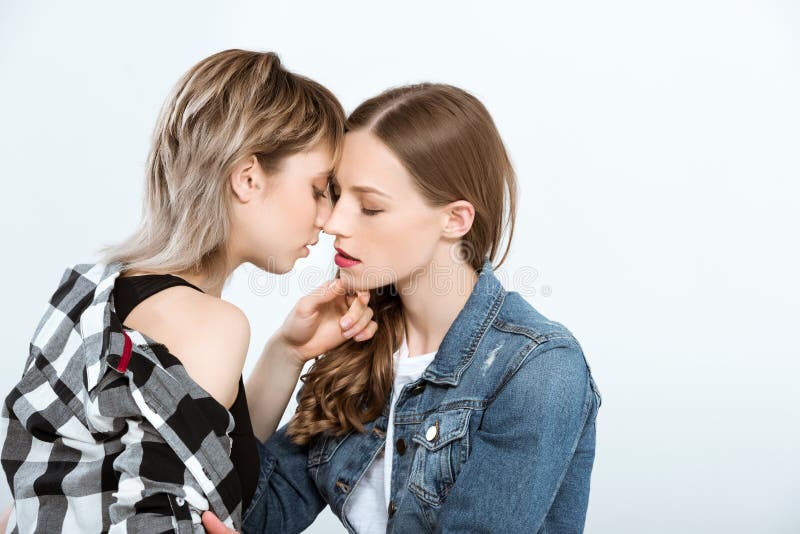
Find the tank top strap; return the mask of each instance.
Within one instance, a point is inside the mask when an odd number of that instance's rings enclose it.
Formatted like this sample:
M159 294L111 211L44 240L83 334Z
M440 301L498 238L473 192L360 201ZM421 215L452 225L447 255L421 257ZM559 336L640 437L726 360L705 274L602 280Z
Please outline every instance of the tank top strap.
M114 293L115 297L115 309L118 317L122 323L132 309L144 300L158 292L174 286L187 286L203 293L201 289L182 278L171 274L148 274L125 277L118 277L115 281Z

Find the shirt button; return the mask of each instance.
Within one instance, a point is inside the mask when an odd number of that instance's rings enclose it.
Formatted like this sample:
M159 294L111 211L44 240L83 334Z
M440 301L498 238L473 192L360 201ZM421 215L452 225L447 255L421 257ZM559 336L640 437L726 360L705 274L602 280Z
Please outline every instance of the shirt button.
M434 425L434 426L429 427L426 432L426 439L431 442L435 440L437 438L438 434L438 425Z
M405 453L406 449L406 444L405 439L401 438L396 441L396 449L398 453L398 454L402 455Z
M390 501L388 508L388 514L390 518L394 515L396 511L396 507L394 501L392 501L394 500Z

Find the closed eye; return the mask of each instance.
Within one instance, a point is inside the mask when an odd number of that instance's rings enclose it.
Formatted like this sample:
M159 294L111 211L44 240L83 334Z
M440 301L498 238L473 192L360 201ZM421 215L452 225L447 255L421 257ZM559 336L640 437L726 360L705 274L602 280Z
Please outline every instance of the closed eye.
M315 186L311 186L313 187L314 199L318 200L322 198L327 198L327 196L326 192L320 189Z
M340 196L340 192L336 183L333 180L329 181L327 189L331 199L334 204L339 200Z

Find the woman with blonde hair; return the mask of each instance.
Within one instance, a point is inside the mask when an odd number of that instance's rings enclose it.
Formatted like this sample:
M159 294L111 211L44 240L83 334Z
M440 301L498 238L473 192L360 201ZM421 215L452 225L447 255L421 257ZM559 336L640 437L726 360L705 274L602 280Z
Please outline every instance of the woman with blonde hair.
M280 374L282 360L294 362L330 350L350 338L369 339L376 330L366 291L348 296L339 280L302 299L263 350L258 368L246 388L241 375L250 337L249 323L239 308L220 298L226 279L244 261L274 274L287 273L315 242L332 208L326 190L331 170L342 148L344 113L337 99L319 83L285 70L275 54L230 49L201 60L182 77L160 113L146 170L146 184L141 226L129 239L104 249L101 261L67 267L32 338L23 376L3 403L2 422L7 431L0 456L14 499L12 532L201 532L200 513L210 509L229 527L241 529L241 515L255 492L260 459L250 417L262 433L274 431L295 385ZM275 363L276 373L265 370Z
M416 84L387 91L361 104L348 118L343 152L331 184L335 207L323 230L335 236L339 277L351 291L369 291L379 328L375 336L360 345L351 340L319 357L303 379L297 411L291 421L272 435L260 449L261 470L255 496L244 517L245 533L300 532L328 505L349 533L487 532L581 532L584 526L595 447L595 423L600 397L579 342L565 326L542 315L516 292L505 290L493 272L507 256L514 229L516 198L515 174L497 130L486 108L472 94L447 84ZM202 517L209 533L228 532L209 512Z

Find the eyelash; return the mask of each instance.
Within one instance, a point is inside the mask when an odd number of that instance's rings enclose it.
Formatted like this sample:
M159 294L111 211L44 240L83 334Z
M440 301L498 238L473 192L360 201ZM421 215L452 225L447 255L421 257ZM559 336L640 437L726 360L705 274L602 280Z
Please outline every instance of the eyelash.
M335 205L341 195L337 194L336 187L331 183L329 183L328 188L329 193L332 200ZM369 216L374 216L384 211L385 210L372 210L365 208L360 209L364 215Z
M313 187L314 197L317 201L318 200L322 198L327 198L327 194L323 191L318 189L315 187Z
M327 191L329 192L330 196L331 199L334 204L338 201L339 197L337 193L336 188L333 184L334 183L329 182L328 184Z

